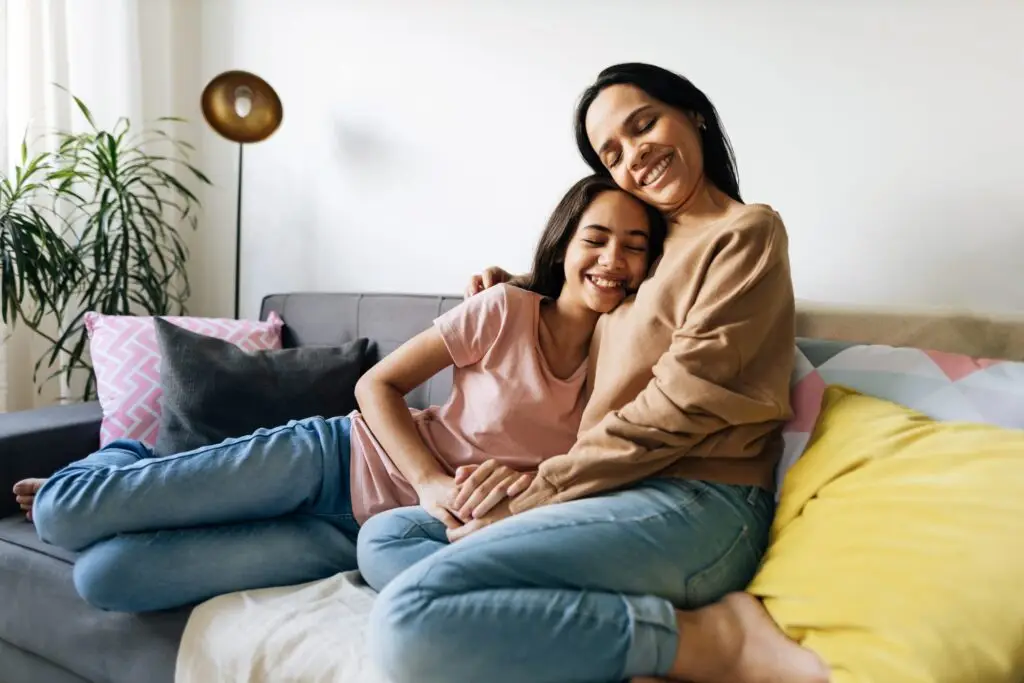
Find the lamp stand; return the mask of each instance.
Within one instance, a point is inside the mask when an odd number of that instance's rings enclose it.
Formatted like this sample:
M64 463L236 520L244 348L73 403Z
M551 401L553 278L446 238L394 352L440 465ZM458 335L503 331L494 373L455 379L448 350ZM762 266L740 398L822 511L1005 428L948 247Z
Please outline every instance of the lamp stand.
M235 319L240 319L240 283L241 261L242 219L242 198L243 152L244 144L239 142L238 157L238 179L236 213L236 233L235 256L234 299L234 315Z

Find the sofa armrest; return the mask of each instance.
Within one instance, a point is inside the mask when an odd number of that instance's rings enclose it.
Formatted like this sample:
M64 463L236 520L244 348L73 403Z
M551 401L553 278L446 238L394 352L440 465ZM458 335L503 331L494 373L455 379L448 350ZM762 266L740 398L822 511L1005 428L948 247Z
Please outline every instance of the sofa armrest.
M46 477L67 464L83 458L98 449L100 425L102 414L98 401L79 404L57 406L0 414L0 518L18 512L18 507L11 492L15 482L28 477Z

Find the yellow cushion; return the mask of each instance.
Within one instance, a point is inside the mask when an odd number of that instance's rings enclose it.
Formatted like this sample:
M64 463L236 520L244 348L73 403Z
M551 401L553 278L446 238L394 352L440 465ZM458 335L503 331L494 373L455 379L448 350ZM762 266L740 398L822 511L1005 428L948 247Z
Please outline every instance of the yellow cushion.
M1024 680L1024 431L972 423L938 422L912 410L841 387L830 387L808 448L784 479L770 547L749 592L762 597L768 611L789 636L817 653L833 670L832 683L1017 683Z

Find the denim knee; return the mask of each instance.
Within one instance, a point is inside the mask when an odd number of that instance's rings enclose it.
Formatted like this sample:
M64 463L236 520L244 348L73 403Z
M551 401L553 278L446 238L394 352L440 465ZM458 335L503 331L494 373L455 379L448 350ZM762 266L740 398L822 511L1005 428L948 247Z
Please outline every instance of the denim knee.
M71 551L80 551L87 543L75 532L76 522L75 515L71 513L62 497L60 475L55 475L46 481L36 494L33 504L32 517L39 538L49 544Z
M395 524L396 520L392 519L394 510L371 516L360 528L357 540L357 562L359 571L366 583L376 590L386 584L381 575L379 557L381 548L395 539L397 533L401 533L401 529Z
M80 597L92 606L103 610L125 612L139 611L133 603L132 596L136 591L132 583L140 578L137 565L125 550L125 544L117 537L96 543L88 548L78 556L73 569L73 582Z
M406 575L391 582L376 600L370 616L367 645L370 658L392 683L449 683L450 679L446 670L446 662L458 654L442 652L431 640L431 630L428 609L433 596L430 592L420 588L417 581L410 582Z
M407 538L418 530L419 523L407 508L398 508L379 513L369 518L360 528L357 541L357 559L359 570L367 584L379 592L395 577L396 571L393 559L389 557L388 551L395 543Z

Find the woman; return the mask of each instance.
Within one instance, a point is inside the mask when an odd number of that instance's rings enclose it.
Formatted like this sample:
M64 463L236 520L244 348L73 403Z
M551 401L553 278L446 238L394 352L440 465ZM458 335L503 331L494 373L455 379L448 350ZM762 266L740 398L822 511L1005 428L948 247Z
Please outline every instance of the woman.
M618 305L638 285L662 243L665 227L660 215L602 177L591 176L572 187L555 210L538 247L533 291L501 287L469 300L439 318L434 325L379 362L356 386L361 413L332 419L311 418L181 454L158 458L141 442L118 441L52 475L36 492L22 488L21 495L33 496L32 514L41 539L80 553L73 572L77 590L87 601L104 609L134 612L171 608L237 590L310 581L356 567L355 541L361 524L378 511L416 503L453 531L465 523L450 506L456 468L495 459L521 470L534 470L540 461L571 446L582 414L588 345L598 318ZM452 395L445 406L411 413L402 397L451 364L455 366ZM533 479L504 468L509 478L498 489L503 496Z
M606 69L583 95L576 114L576 145L592 169L613 179L619 187L663 212L670 224L663 255L634 298L601 320L591 345L590 397L576 442L566 453L546 459L526 489L508 498L492 497L470 511L459 506L468 496L460 492L454 506L474 520L450 532L428 523L401 538L387 536L391 529L408 529L416 511L394 511L376 518L361 541L367 557L395 552L422 559L388 582L374 608L369 635L373 656L394 682L598 682L655 676L662 680L801 683L828 679L820 659L783 636L757 601L742 591L754 574L767 543L773 508L773 478L779 427L790 415L788 396L794 344L794 302L784 225L773 209L741 202L731 149L712 103L691 82L666 70L643 64L623 64ZM475 492L488 472L470 474L464 488ZM493 269L471 287L509 276Z

